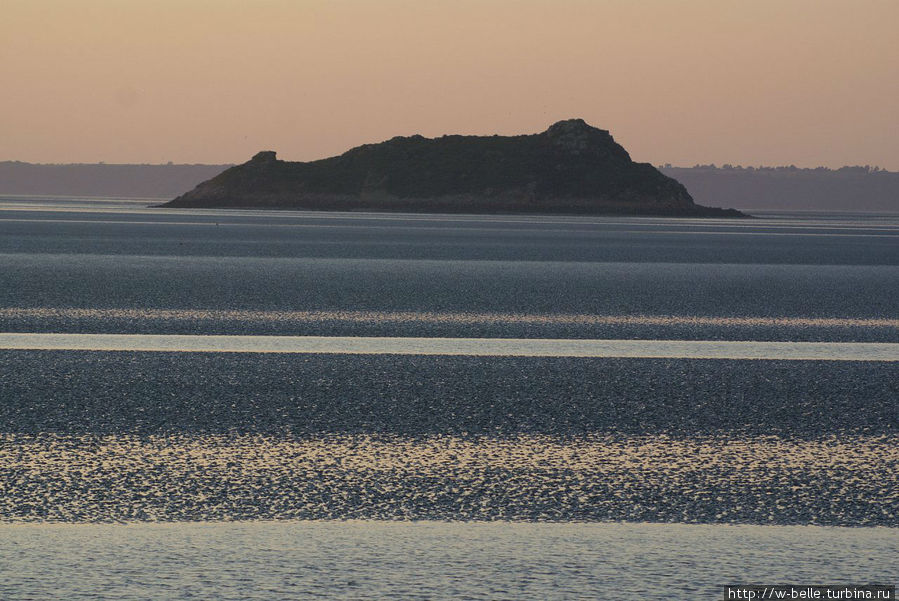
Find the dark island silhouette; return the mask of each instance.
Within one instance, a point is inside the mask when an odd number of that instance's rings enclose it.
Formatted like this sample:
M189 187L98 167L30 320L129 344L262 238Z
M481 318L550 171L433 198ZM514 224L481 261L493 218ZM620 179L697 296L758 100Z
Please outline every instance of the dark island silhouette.
M579 118L556 123L540 134L512 136L470 136L452 135L431 139L416 135L356 147L339 156L310 162L289 162L278 160L274 151L261 151L246 163L230 168L162 206L169 207L260 208L465 213L553 213L741 217L745 215L736 210L697 206L684 186L647 163L636 163L607 131L592 127Z

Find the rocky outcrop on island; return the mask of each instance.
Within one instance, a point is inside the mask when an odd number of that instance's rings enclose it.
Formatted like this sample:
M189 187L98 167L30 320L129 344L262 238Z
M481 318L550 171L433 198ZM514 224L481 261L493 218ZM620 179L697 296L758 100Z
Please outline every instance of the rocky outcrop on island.
M230 168L162 206L173 207L264 208L473 213L548 213L698 216L744 216L740 211L697 206L684 186L647 163L634 163L625 149L616 143L608 131L595 128L579 119L557 122L543 133L508 137L452 135L431 139L417 135L354 148L339 156L310 162L290 162L278 160L274 151L261 151L246 163Z

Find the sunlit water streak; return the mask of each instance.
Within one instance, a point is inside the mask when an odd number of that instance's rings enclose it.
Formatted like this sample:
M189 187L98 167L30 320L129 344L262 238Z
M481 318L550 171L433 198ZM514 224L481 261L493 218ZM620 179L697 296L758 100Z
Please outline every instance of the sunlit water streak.
M297 438L286 435L30 435L0 434L0 522L55 522L288 519L414 519L548 521L628 521L899 526L899 437L853 435L798 439L769 436L701 436L693 437L592 435L577 437L519 435L510 437L327 435Z
M838 361L899 361L899 343L811 342L657 340L551 339L451 338L389 337L202 335L2 333L0 337L0 349L15 350L55 350L298 353L499 356L532 357L596 357L730 359L829 360Z
M819 227L815 229L827 231L777 231L784 229L807 229L800 226L793 227L785 226L765 227L760 231L743 231L737 228L725 227L719 230L707 230L697 229L691 224L689 229L674 229L668 228L658 231L643 227L635 229L614 228L615 233L649 235L658 234L668 236L672 235L705 236L776 236L799 237L899 238L894 229L887 227ZM107 226L112 225L133 225L158 226L159 222L151 220L121 219L30 218L20 219L0 216L0 221L11 223L34 223L91 224ZM260 224L228 222L223 224L212 221L184 221L166 220L164 226L185 226L224 227L228 228L243 227L257 228ZM346 229L351 226L344 224L312 223L268 223L264 226L268 228L337 229ZM446 227L410 225L390 225L388 230L422 230L445 231ZM478 229L482 231L506 232L514 229L494 227ZM541 233L569 231L564 229L556 229L543 227Z
M274 311L131 308L50 308L9 307L0 309L0 319L38 318L95 319L199 320L289 322L412 323L466 325L510 324L545 325L617 325L755 327L818 327L899 328L899 318L855 318L841 317L823 318L744 316L607 315L579 314L528 314L489 312L361 311L344 310Z

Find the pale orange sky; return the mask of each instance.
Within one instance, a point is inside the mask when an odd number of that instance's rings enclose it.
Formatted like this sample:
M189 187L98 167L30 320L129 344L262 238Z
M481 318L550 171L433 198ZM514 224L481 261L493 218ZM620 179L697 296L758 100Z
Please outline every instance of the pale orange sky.
M39 162L243 162L259 149L275 149L287 160L313 160L397 135L494 134L534 133L562 118L580 117L608 131L640 161L686 165L702 163L827 165L871 164L899 171L899 0L145 0L3 0L0 36L0 159Z

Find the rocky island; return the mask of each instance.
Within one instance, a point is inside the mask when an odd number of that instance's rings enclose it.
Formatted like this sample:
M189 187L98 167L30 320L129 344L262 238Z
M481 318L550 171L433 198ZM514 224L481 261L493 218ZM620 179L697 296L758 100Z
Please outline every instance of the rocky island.
M512 136L472 136L450 135L432 139L416 135L355 147L342 155L310 162L290 162L278 160L274 151L261 151L246 163L232 167L162 206L169 207L311 209L462 213L549 213L743 217L739 211L696 205L684 186L647 163L634 163L625 149L616 143L608 131L594 128L579 118L556 123L540 134Z

